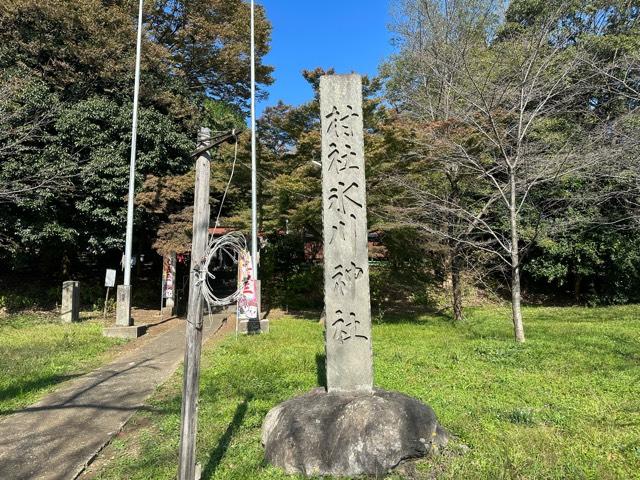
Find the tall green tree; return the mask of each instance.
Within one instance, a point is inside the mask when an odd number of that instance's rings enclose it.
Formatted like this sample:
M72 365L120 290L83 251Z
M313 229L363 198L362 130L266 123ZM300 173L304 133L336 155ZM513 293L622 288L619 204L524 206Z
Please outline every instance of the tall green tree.
M279 252L279 248L299 246L306 242L308 254L312 254L312 247L319 251L322 242L321 205L321 135L318 90L320 77L325 74L333 74L332 70L314 69L303 74L314 90L314 99L298 107L280 104L266 110L259 123L262 221L262 229L279 237L286 234L303 241L284 241L280 238L273 240L274 252ZM363 86L365 141L365 162L367 185L368 227L370 232L384 241L384 261L372 268L372 298L375 306L384 309L385 305L410 301L412 297L424 298L422 277L426 278L430 260L426 254L425 243L395 221L389 221L383 207L395 193L384 183L384 179L403 166L397 163L397 158L409 147L402 137L403 131L393 119L394 113L385 106L381 97L381 81L364 77ZM317 284L320 277L315 277L307 284ZM372 250L369 255L374 259L378 253ZM300 284L305 284L306 278L298 278ZM288 279L295 273L290 270ZM296 265L289 265L294 271Z
M117 250L123 245L131 122L137 3L129 0L104 1L98 0L13 0L0 5L0 91L16 91L10 101L3 99L0 108L0 197L6 213L0 223L0 256L15 258L97 256ZM249 5L242 1L186 1L178 2L145 2L138 152L137 187L147 175L166 178L187 173L193 164L189 156L198 127L206 120L205 103L210 98L239 112L246 111L249 94ZM263 9L258 8L256 19L258 66L257 79L260 85L271 83L271 68L261 63L261 58L269 50L270 26ZM155 227L145 211L136 212L136 248L145 248L152 240Z

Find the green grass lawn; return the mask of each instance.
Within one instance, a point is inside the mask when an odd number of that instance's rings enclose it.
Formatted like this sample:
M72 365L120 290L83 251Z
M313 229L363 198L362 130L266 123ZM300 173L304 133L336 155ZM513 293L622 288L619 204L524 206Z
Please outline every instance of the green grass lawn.
M102 362L109 348L123 341L102 337L102 323L91 321L69 324L62 324L56 315L20 314L0 318L0 415L5 415L24 407L36 401L45 393L51 390L60 383L88 371Z
M413 478L490 479L617 479L640 478L640 306L601 308L525 308L526 345L518 345L513 342L509 311L500 307L469 310L467 322L454 326L444 317L426 315L415 318L389 318L374 327L374 367L377 386L402 391L425 401L433 407L445 427L470 449L462 456L459 445L448 454L419 462ZM203 466L203 479L278 479L291 478L264 464L260 436L262 420L271 406L318 385L317 362L323 362L323 338L321 326L310 320L287 318L272 320L272 334L228 339L204 350L199 417L198 458ZM180 415L180 375L176 376L157 393L153 401L156 411L136 414L131 432L116 439L107 455L110 459L97 474L100 479L172 479L176 476Z

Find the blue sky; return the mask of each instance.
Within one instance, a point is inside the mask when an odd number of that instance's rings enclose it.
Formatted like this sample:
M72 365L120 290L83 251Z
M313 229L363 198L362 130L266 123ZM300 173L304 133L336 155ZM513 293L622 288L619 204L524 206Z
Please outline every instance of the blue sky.
M312 90L301 74L302 70L320 67L327 68L334 67L337 73L347 73L376 74L378 66L392 51L387 27L390 21L389 12L389 0L255 0L265 7L268 19L273 23L271 50L264 62L275 67L275 83L268 88L269 98L257 105L258 116L268 106L275 105L279 99L294 106L312 99Z

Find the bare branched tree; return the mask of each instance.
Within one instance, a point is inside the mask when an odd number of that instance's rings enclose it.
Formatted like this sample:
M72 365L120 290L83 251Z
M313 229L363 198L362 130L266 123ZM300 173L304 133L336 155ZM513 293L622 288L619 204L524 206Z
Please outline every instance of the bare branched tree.
M420 179L436 180L439 188L432 190L428 188L419 190L428 193L436 208L428 209L428 219L421 215L422 209L393 209L393 218L415 226L417 219L419 228L432 237L440 238L446 252L445 269L449 276L453 315L456 321L463 320L462 278L464 272L478 272L474 264L468 262L472 253L465 242L457 240L464 238L470 227L452 214L453 206L461 206L466 199L469 173L460 168L456 152L440 139L450 135L457 136L464 135L464 126L450 120L459 98L455 88L464 74L465 55L475 46L480 45L486 47L498 24L501 12L499 3L483 1L451 2L417 2L406 0L397 3L398 20L395 25L402 51L387 67L387 96L403 113L405 122L409 122L409 132L405 140L413 147L405 159L404 171L411 174L391 179L413 197L418 185L423 185ZM423 197L415 204L425 203L428 199ZM406 206L407 202L401 200L400 205Z
M553 12L527 28L495 35L492 19L499 15L498 5L479 2L485 9L480 11L474 2L406 2L413 8L406 10L403 50L394 66L404 69L393 76L391 100L415 122L426 124L440 118L443 126L413 139L421 155L438 143L446 145L430 165L444 174L449 189L417 182L412 177L402 173L389 181L404 188L410 206L394 213L457 245L489 253L509 270L514 337L519 343L525 340L521 304L521 269L523 256L535 238L544 217L564 204L559 200L539 196L540 189L588 167L596 159L581 154L589 149L588 132L570 121L571 117L589 115L588 106L578 113L574 110L590 87L591 77L577 74L584 56L578 48L570 48L569 34L559 20L561 11ZM452 18L463 25L452 35L440 25L450 23ZM415 65L410 79L403 81L409 64ZM462 182L466 189L456 192L456 182ZM465 15L450 9L465 8Z

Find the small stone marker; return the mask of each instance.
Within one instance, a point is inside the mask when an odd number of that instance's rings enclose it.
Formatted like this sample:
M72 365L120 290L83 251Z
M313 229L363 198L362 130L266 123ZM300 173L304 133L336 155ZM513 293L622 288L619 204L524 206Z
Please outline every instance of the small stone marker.
M131 309L130 302L131 286L119 285L117 287L116 326L123 326L127 327L133 325L131 318Z
M61 311L61 318L63 322L70 323L79 321L79 281L63 281Z
M372 391L373 383L370 302L368 259L368 232L367 228L362 105L362 83L359 74L323 76L320 80L320 103L322 138L322 176L326 329L326 367L328 392Z

